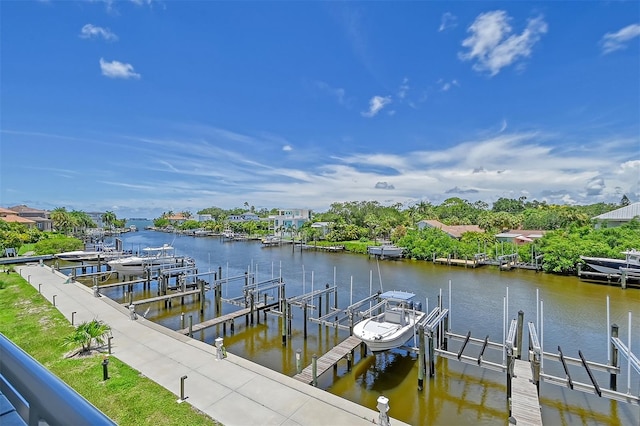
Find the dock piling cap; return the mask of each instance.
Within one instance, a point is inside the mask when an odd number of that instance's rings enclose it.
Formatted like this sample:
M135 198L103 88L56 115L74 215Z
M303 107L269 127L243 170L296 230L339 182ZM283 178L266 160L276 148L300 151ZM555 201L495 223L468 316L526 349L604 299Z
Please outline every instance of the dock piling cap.
M389 406L388 404L389 400L388 398L381 395L382 396L379 396L377 400L378 404L377 403L377 408L381 413L385 413L389 411Z

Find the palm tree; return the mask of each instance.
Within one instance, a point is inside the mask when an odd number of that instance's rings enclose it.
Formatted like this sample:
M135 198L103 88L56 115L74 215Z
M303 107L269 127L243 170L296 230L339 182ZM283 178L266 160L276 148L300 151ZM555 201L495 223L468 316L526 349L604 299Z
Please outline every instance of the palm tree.
M104 224L109 228L113 228L114 225L117 220L116 214L111 211L106 211L106 212L102 214L101 218Z
M66 211L66 207L59 207L51 211L51 219L56 230L66 234L72 229L74 224L74 220L70 213Z
M87 352L91 350L92 343L94 342L99 345L103 345L105 341L105 338L112 334L110 326L100 320L95 319L89 322L84 322L78 325L72 334L66 337L63 342L63 345L68 346L76 346L80 345L82 347L81 352Z

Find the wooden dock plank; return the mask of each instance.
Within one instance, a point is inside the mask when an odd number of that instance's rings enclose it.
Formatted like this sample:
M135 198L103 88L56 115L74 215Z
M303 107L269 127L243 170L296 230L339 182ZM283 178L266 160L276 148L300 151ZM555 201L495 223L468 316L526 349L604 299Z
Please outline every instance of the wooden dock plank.
M530 363L522 360L515 360L514 371L514 376L512 379L512 386L511 409L512 416L516 419L518 426L542 426L542 422L540 404L537 393L537 388L533 382L533 378Z
M346 339L334 347L328 352L316 360L317 378L335 365L349 353L359 346L363 342L355 336L351 336ZM313 381L312 373L313 365L311 364L304 369L301 373L295 375L294 378L310 385Z
M176 298L200 293L200 289L183 292L181 292L159 296L154 297L146 299L138 300L133 301L132 305L136 306L144 304ZM124 304L128 307L128 302Z
M243 316L247 315L251 313L251 308L245 308L208 320L207 320L192 326L192 332L200 331L223 323L227 321L231 321ZM255 305L254 310L256 313L262 310L277 306L279 302L275 302L270 304L265 305L262 303ZM177 330L177 333L186 334L190 331L187 327L183 329Z

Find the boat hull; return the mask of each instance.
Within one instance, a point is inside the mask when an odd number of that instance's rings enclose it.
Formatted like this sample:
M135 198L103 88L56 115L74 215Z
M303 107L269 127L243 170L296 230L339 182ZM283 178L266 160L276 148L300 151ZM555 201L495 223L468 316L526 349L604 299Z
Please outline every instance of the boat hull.
M399 347L403 345L414 336L414 325L424 316L424 312L407 310L402 313L405 317L404 324L393 322L384 321L384 314L371 318L366 319L356 324L353 329L353 335L361 339L372 352L380 352L385 351Z
M640 265L629 264L626 260L620 259L603 258L593 257L585 257L581 256L581 259L590 267L596 271L605 274L620 274L620 268L628 268L640 271Z
M128 258L114 260L108 263L112 270L124 275L132 275L141 276L145 274L148 269L152 274L161 270L179 267L184 267L193 266L194 262L192 260L185 257L172 257L164 259L156 259L150 260L139 257L132 257Z

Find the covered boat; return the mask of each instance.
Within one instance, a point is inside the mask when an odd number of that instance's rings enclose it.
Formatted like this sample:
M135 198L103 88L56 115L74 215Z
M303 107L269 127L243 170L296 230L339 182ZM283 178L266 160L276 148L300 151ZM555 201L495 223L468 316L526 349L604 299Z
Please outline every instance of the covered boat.
M625 255L625 259L620 259L597 257L592 257L580 256L581 259L591 268L598 272L605 274L620 274L621 272L620 268L625 268L640 271L640 251L632 249L621 253Z
M388 291L381 294L380 297L384 302L384 311L377 315L363 320L357 323L353 329L353 335L361 339L372 352L378 352L400 347L413 337L415 325L424 317L425 313L420 311L413 302L415 294L402 291Z

